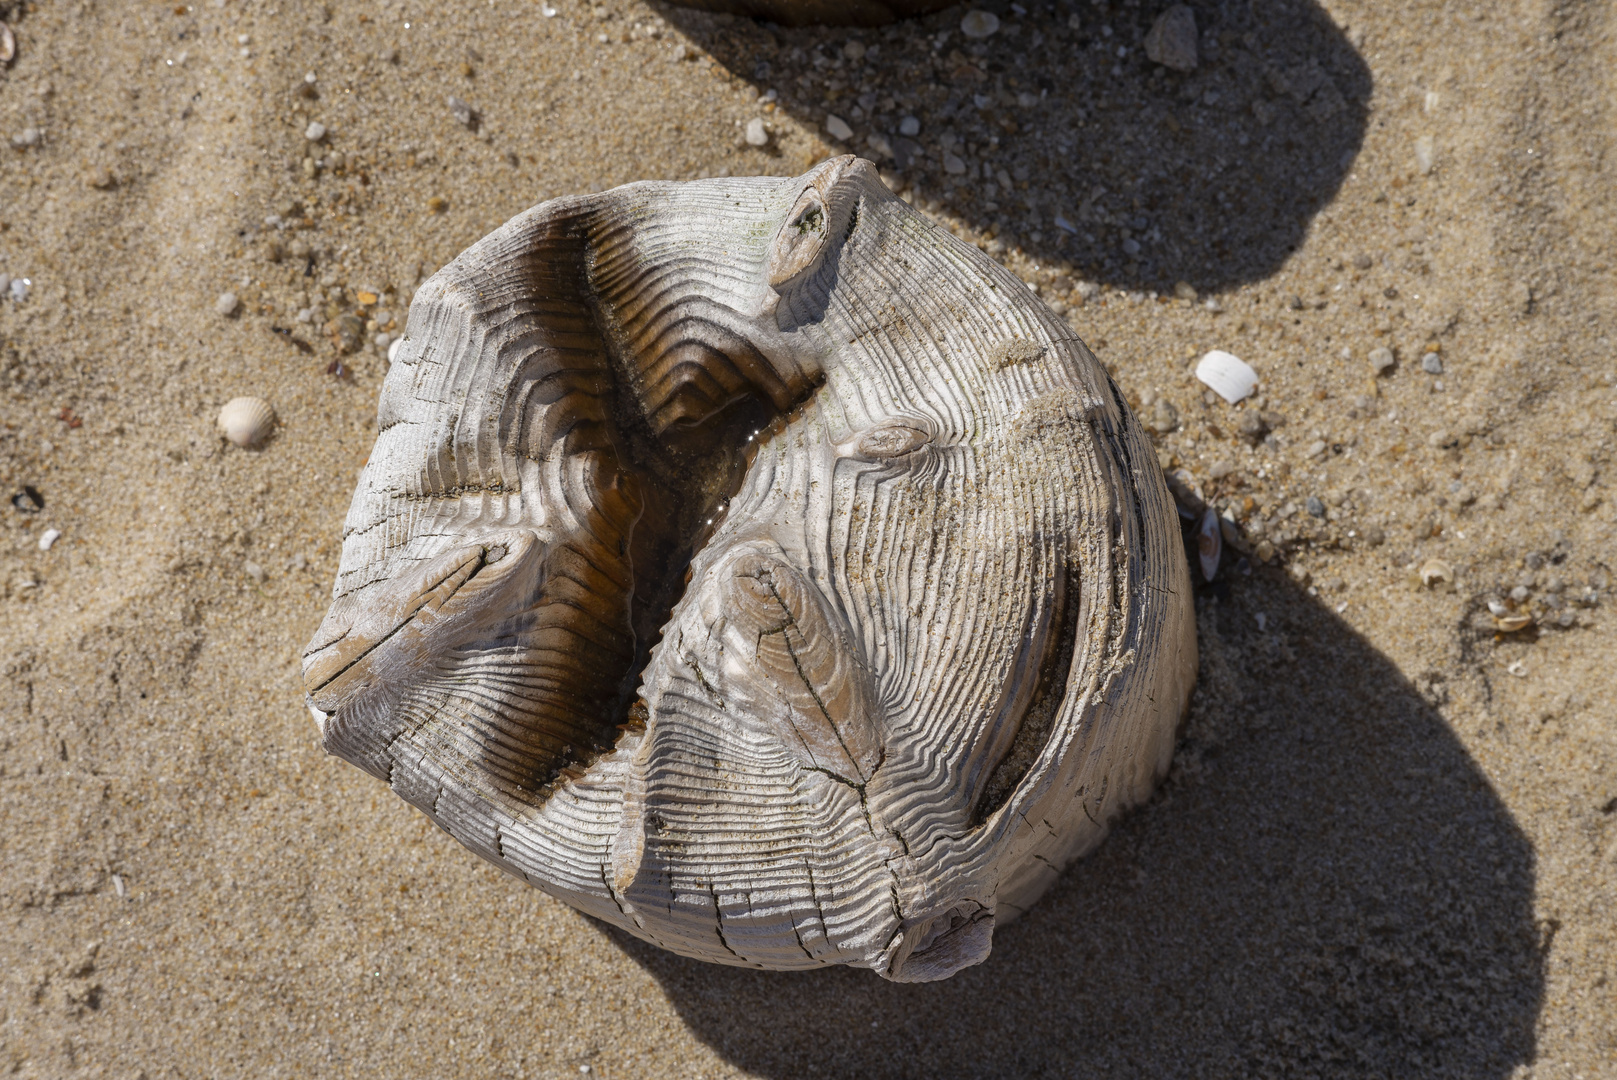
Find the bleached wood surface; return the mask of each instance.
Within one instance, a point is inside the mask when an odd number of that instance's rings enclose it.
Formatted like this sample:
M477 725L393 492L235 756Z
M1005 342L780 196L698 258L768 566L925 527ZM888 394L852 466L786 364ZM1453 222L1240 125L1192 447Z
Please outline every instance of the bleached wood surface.
M379 438L349 510L332 609L305 653L305 678L327 748L373 773L476 853L575 906L669 950L718 962L780 969L849 963L904 982L942 978L987 956L995 923L1016 916L1164 775L1196 668L1188 574L1171 504L1149 443L1094 356L1019 280L888 193L867 162L840 157L801 177L639 184L538 205L479 242L419 289L379 406Z

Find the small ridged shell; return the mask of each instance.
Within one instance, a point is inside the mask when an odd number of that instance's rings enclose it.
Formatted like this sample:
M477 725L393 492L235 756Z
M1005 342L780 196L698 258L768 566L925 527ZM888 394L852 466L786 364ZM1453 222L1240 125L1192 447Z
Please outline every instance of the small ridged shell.
M242 447L253 447L265 440L272 431L276 419L273 407L266 401L260 398L247 396L232 399L221 409L217 423L220 433L233 444Z

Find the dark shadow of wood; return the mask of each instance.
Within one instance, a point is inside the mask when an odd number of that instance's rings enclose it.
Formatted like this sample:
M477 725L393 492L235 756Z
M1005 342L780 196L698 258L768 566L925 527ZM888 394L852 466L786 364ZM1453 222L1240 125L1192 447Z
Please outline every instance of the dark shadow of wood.
M1162 5L1029 4L1025 16L1004 2L980 5L999 13L1001 29L986 41L970 42L959 30L963 7L876 30L781 26L665 5L659 10L736 76L780 97L780 108L824 134L827 112L851 124L853 136L836 147L871 158L924 209L948 209L994 237L992 253L1015 252L1044 267L1121 287L1168 291L1181 281L1206 292L1266 278L1300 245L1312 216L1334 197L1364 139L1371 86L1370 70L1340 30L1314 2L1194 3L1201 34L1201 64L1189 74L1149 64L1142 43ZM778 151L737 146L730 171L736 175L783 172ZM855 62L845 52L853 40L877 50ZM906 138L901 127L905 115L919 120L919 134Z
M1533 848L1438 711L1442 682L1412 683L1353 629L1277 571L1259 568L1198 594L1202 679L1171 777L1152 805L1128 817L1094 855L1071 869L1026 918L997 932L990 960L939 985L890 985L861 970L776 975L689 962L610 931L661 984L690 1027L734 1065L763 1076L955 1077L1304 1075L1505 1077L1533 1058L1549 928L1535 924ZM1371 75L1345 35L1313 2L1195 2L1204 63L1188 76L1145 64L1140 44L1163 6L992 4L1002 30L978 45L960 35L961 8L876 31L786 28L671 8L661 10L738 77L779 93L781 108L819 129L831 110L854 127L846 148L872 158L925 209L945 207L998 238L990 253L1126 288L1220 290L1271 276L1302 241L1311 217L1335 195L1364 139ZM736 148L732 173L789 172L779 151ZM872 147L872 133L898 148L903 114L921 122L899 163ZM945 171L942 136L951 135L966 174ZM880 46L875 59L848 60L847 41Z
M1276 570L1261 569L1198 595L1202 669L1196 700L1169 779L1153 804L1124 819L1096 853L1073 867L1027 917L997 932L989 960L938 985L894 985L855 969L779 975L720 967L674 957L613 931L623 948L657 978L690 1028L737 1067L762 1076L956 1077L1403 1076L1504 1077L1533 1058L1550 926L1535 924L1533 848L1437 710L1443 684L1415 686L1356 632Z

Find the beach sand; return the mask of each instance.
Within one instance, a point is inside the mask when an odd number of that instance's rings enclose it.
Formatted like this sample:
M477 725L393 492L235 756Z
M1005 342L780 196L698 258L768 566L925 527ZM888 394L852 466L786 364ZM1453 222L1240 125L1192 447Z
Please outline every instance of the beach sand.
M960 9L878 30L787 29L627 0L400 2L5 0L18 54L0 79L0 270L15 280L0 306L0 485L0 718L0 1074L27 1077L1253 1076L1596 1077L1617 1075L1617 628L1610 591L1617 540L1613 137L1614 16L1603 4L1198 1L1199 67L1161 71L1141 53L1159 5L1000 6L993 37L963 38ZM367 775L322 751L303 698L298 659L328 600L346 505L373 438L386 335L421 279L513 214L546 198L643 179L800 172L830 153L870 154L916 206L999 258L1063 309L1158 435L1161 463L1240 523L1216 581L1197 587L1202 679L1169 780L1023 919L998 930L989 960L938 985L890 985L865 970L773 975L688 962L626 938L482 863ZM1258 371L1259 393L1237 409L1206 395L1193 363L1213 347L1235 352ZM220 405L241 394L270 400L279 426L261 450L227 446L213 428ZM1506 633L1488 603L1531 625Z

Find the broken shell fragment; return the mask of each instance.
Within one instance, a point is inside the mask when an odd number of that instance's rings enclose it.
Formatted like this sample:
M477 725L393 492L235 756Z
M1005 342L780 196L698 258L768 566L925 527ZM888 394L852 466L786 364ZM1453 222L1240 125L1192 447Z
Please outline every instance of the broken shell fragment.
M987 957L996 927L1022 913L1165 774L1197 665L1189 574L1168 492L1147 437L1088 348L1012 274L891 195L869 162L840 156L801 176L642 183L540 204L488 235L419 287L381 392L376 441L349 508L332 604L302 659L308 702L326 748L373 774L480 856L601 920L686 957L775 970L852 964L897 981L938 980Z
M1454 579L1454 572L1452 566L1442 559L1432 558L1425 561L1419 569L1418 573L1421 584L1427 588L1434 588L1442 586L1452 586Z
M1211 582L1216 575L1222 556L1222 528L1218 514L1212 506L1208 506L1203 514L1197 530L1197 546L1200 569L1204 580Z
M1199 362L1195 370L1195 376L1232 406L1251 394L1257 385L1257 374L1252 368L1233 354L1219 350L1212 350L1205 354Z
M1177 509L1179 516L1188 521L1200 521L1206 506L1203 494L1194 477L1183 469L1174 469L1166 474L1165 479Z
M1494 617L1494 626L1502 633L1511 633L1520 631L1534 625L1535 619L1531 614L1521 613L1500 615Z
M14 60L16 53L16 41L14 32L8 24L0 21L0 66L7 66Z
M253 397L240 397L230 400L221 410L217 423L220 433L229 441L238 447L255 447L265 440L272 431L275 420L275 414L272 406L261 398Z

